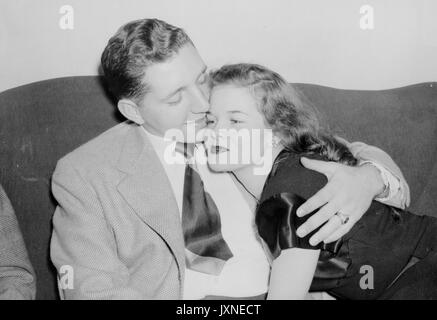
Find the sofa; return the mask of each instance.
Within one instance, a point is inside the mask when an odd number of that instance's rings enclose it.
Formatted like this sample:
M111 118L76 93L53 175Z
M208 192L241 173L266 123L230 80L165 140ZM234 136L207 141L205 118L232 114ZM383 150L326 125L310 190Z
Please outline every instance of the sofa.
M0 181L14 206L29 254L37 275L37 299L58 299L56 274L49 257L49 246L51 234L51 219L57 204L50 191L51 176L58 159L82 144L123 120L116 109L114 101L106 91L102 78L98 76L81 76L52 79L20 86L0 93ZM316 107L335 133L351 141L361 141L378 146L388 152L402 169L411 189L411 210L416 213L437 216L437 82L428 82L387 90L375 91L343 90L311 84L295 84Z

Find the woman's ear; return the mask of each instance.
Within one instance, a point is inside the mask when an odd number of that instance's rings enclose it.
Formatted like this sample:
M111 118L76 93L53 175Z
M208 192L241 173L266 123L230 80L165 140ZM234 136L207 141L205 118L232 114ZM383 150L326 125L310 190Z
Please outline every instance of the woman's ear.
M123 116L139 125L140 125L144 124L144 120L141 115L139 111L139 107L132 100L126 99L120 99L117 105L118 109Z

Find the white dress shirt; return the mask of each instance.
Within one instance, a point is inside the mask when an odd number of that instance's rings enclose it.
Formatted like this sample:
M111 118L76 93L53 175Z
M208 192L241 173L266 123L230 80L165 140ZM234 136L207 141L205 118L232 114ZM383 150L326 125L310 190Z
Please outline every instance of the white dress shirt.
M205 150L203 145L199 145L195 152L196 168L204 184L205 189L212 197L220 213L223 237L234 255L226 262L220 275L216 276L195 271L187 268L185 272L184 291L183 299L200 299L210 295L232 297L245 297L256 296L267 292L270 269L270 265L261 243L255 227L254 215L228 173L215 173L209 170L205 160ZM183 195L185 168L185 160L182 154L176 153L172 154L176 163L169 163L168 159L164 156L168 150L174 150L176 142L172 141L167 141L162 137L152 135L144 129L145 135L150 141L160 160L169 179L181 215L182 213Z

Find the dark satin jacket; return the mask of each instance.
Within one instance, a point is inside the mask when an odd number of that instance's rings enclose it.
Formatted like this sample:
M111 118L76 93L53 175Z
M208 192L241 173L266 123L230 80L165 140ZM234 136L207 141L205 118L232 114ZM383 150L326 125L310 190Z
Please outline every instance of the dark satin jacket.
M327 180L325 176L317 172L304 168L300 163L301 156L287 151L283 151L276 159L271 172L265 184L256 214L256 222L259 233L274 258L278 257L282 249L290 248L317 249L321 250L319 259L310 291L326 291L337 298L352 299L374 299L381 295L397 276L408 262L418 237L423 227L422 217L405 212L399 213L395 208L373 201L371 206L358 223L342 239L330 244L321 243L316 247L309 245L309 239L317 230L303 238L297 236L296 231L312 214L299 218L296 214L297 208L326 184ZM362 288L363 275L369 270L369 265L373 273L374 287L371 291ZM309 158L323 159L317 156L304 155Z

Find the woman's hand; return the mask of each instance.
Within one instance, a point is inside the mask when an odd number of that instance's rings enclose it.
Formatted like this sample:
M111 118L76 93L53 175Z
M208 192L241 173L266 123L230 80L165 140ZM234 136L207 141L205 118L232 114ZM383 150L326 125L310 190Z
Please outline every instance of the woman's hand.
M334 162L328 162L317 160L302 158L301 161L306 168L317 171L325 175L328 179L328 183L319 191L298 208L297 215L301 217L314 211L320 208L322 208L309 218L297 231L298 237L304 237L325 223L326 223L318 232L311 237L310 244L314 246L321 242L329 243L337 240L347 233L368 209L373 199L380 194L384 190L385 186L378 169L371 165L366 165L353 167ZM342 225L342 219L335 213L341 213L343 217L348 217L348 221Z

